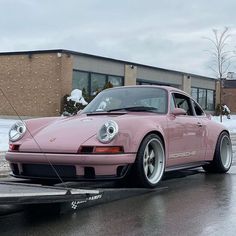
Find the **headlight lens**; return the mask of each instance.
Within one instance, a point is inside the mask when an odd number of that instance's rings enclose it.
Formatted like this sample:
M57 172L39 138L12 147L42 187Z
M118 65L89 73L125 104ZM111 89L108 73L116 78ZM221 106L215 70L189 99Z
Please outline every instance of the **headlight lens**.
M26 131L26 126L24 122L20 121L19 121L15 123L11 128L9 132L9 137L10 141L14 141L13 142L18 140L22 138Z
M118 125L115 121L111 120L110 120L106 122L100 129L97 136L98 140L103 143L108 143L112 141L118 133Z

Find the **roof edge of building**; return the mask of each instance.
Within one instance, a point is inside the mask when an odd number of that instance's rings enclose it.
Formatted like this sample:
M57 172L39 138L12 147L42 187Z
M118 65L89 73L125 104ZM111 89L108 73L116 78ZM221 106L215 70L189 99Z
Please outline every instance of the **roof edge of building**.
M195 74L191 73L178 71L169 69L162 68L154 66L143 64L138 63L129 61L111 58L102 56L94 55L86 53L79 52L71 50L63 49L47 49L45 50L38 50L20 51L4 52L0 52L0 56L13 55L31 54L35 54L54 53L62 53L74 55L90 57L102 59L111 61L125 63L130 65L146 67L146 68L157 69L165 72L176 73L183 75L187 75L196 77L204 79L216 80L216 78L209 77Z

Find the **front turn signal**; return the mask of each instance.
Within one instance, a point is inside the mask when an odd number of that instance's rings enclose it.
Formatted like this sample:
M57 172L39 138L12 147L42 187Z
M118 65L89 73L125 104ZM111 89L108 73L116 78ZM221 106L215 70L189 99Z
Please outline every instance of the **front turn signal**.
M19 151L19 149L20 145L13 144L9 144L9 151L15 152Z
M94 152L92 153L99 154L119 154L124 152L124 150L122 146L106 146L108 147L101 146L97 146L94 148Z

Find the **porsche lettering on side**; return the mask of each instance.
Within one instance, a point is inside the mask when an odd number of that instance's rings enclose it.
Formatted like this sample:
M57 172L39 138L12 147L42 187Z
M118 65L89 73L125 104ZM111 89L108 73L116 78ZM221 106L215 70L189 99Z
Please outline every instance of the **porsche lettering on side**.
M162 86L128 86L108 89L98 94L94 100L82 111L78 115L71 117L57 117L43 118L20 121L13 125L9 133L10 143L9 150L6 154L6 158L10 165L13 176L20 178L57 179L78 181L93 180L111 180L125 178L131 178L137 185L145 187L156 187L165 172L182 168L190 168L202 166L206 172L226 173L230 168L232 160L232 147L228 130L222 125L211 120L210 116L206 115L197 102L184 92L175 88Z
M172 154L171 153L170 158L175 158L186 157L190 157L195 155L196 153L196 151L191 151L193 152L188 152L178 153Z

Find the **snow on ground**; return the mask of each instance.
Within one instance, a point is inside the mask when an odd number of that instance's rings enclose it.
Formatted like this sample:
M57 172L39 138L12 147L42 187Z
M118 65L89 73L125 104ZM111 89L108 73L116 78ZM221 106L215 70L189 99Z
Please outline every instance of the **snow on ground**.
M17 120L7 119L0 119L0 152L3 152L8 150L8 133L10 128L16 121Z
M8 119L1 119L0 117L0 152L4 152L8 150L8 133L11 126L12 126L16 120ZM223 124L232 132L236 133L236 115L231 115L231 119L227 119L227 117L225 116L223 116ZM220 117L213 116L212 119L213 120L220 123Z
M223 118L222 120L223 125L225 125L231 133L236 133L236 115L230 115L230 120L229 118L228 120L226 116L221 117ZM218 116L213 116L212 119L213 120L219 123L220 123L220 117Z

